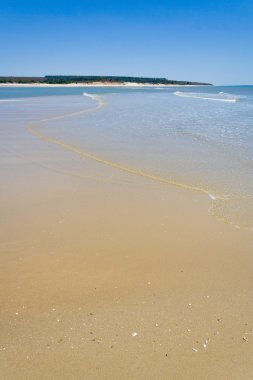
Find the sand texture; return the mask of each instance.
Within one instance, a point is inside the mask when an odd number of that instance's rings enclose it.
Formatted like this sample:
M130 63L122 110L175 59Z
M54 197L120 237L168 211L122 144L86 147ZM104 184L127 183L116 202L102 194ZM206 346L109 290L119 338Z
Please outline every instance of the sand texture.
M0 380L52 379L57 380L115 379L204 380L249 380L253 378L253 329L252 232L233 228L208 214L208 197L192 190L182 189L109 166L49 141L43 141L29 130L30 119L25 113L16 117L13 113L0 118L1 185L0 272L1 331L0 336ZM43 108L36 117L45 117Z

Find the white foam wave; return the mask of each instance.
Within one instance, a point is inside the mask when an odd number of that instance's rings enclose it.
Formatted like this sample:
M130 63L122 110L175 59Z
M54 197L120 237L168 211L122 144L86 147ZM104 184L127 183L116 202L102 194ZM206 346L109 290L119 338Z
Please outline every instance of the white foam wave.
M214 195L210 193L208 194L210 199L213 200L217 200L217 196Z
M218 101L234 103L240 101L240 98L236 96L222 92L214 94L212 93L201 93L183 92L177 91L173 93L175 94L174 95L182 97L186 97L193 98L208 100Z
M0 99L0 102L18 102L23 101L23 99Z
M98 96L91 94L90 94L86 92L84 92L83 95L84 96L88 97L94 100L98 101Z

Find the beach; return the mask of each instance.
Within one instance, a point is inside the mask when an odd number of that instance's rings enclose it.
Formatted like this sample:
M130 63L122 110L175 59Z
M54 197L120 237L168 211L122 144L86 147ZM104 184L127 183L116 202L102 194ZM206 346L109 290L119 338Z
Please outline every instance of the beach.
M206 108L215 107L217 118L229 111L225 118L249 114L241 105L186 99L158 91L140 93L99 93L97 89L87 95L22 97L15 94L0 104L1 192L0 273L1 291L0 378L5 380L46 379L195 379L247 380L252 378L253 331L252 234L251 215L245 214L241 201L251 188L247 181L250 164L239 153L240 161L232 161L231 145L224 147L222 137L216 144L213 127L207 137L194 130L189 130L189 126L206 115ZM181 116L182 100L185 112L194 108L195 113L187 116L187 129L182 129L186 119L175 119L176 111ZM226 177L228 169L232 164L240 183L237 187L233 176ZM177 130L165 128L164 120L172 125L178 122ZM214 150L220 166L208 159ZM212 178L213 166L220 168L220 176ZM151 118L144 118L153 105ZM187 160L181 162L182 150Z
M170 85L162 84L139 83L131 82L125 82L121 83L115 82L93 82L89 83L78 83L60 84L38 83L0 83L0 87L6 88L11 87L21 87L19 88L26 87L30 88L39 87L43 87L47 88L60 87L64 88L64 87L68 88L83 87L120 87L118 88L125 87L132 87L136 88L141 87L139 88L152 87L188 87L197 87L197 85L190 85L168 84Z

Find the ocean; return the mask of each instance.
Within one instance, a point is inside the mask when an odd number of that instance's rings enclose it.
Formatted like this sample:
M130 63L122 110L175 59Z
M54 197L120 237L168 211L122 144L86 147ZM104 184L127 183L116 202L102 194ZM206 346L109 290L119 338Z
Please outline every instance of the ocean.
M141 176L166 186L172 186L198 193L208 198L208 212L217 219L236 228L253 230L253 86L203 86L205 87L109 88L105 87L73 88L18 88L10 87L0 88L0 119L1 147L24 156L24 151L20 151L18 139L11 141L11 129L13 128L31 143L35 138L46 144L69 151L68 172L82 175L83 168L77 165L75 157L96 161L100 165L107 165L118 171L124 171L134 176ZM54 156L48 156L38 158L51 170L58 170L64 165ZM37 159L35 151L30 153L27 159Z

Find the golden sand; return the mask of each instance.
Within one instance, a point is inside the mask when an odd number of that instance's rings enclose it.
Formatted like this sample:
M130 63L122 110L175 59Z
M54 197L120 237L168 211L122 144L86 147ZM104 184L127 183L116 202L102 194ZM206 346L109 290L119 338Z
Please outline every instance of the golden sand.
M190 190L173 187L166 183L115 168L55 145L42 142L32 135L32 141L20 140L19 145L25 145L21 154L11 150L1 151L1 225L0 262L1 302L0 319L1 323L0 344L0 380L51 379L137 379L193 379L250 380L253 376L253 330L252 231L238 230L217 220L207 212L210 200L207 195ZM67 164L74 156L75 160L70 169ZM15 130L12 134L8 139L15 139ZM41 156L49 158L47 163Z

